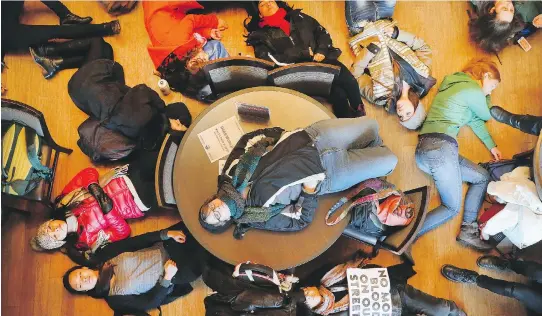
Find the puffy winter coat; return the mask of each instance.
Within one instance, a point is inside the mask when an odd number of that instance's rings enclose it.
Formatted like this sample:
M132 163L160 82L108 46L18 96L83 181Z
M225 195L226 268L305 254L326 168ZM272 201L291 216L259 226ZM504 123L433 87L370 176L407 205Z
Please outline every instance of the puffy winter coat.
M295 63L312 61L311 50L315 54L322 54L328 59L333 60L337 59L341 54L341 50L332 46L332 40L330 35L327 31L318 21L296 9L288 12L285 19L289 21L291 26L291 32L290 37L279 28L266 26L260 29L250 32L247 38L247 44L254 47L255 57L271 61L277 63Z
M215 14L207 15L200 15L186 14L187 11L193 9L201 9L204 7L195 1L144 1L143 4L145 26L150 38L151 43L148 47L148 51L155 67L158 68L167 56L173 53L181 59L188 52L199 45L204 44L198 42L193 33L197 33L205 38L210 38L211 30L217 28L218 24L218 18Z
M78 239L75 247L81 249L91 249L97 241L100 245L105 241L114 242L127 238L131 232L130 227L125 220L142 217L147 209L140 200L129 178L125 176L121 176L110 181L103 189L106 194L113 200L113 208L106 214L103 213L101 208L97 201L92 196L87 198L82 201L75 207L69 210L77 218L78 226ZM83 177L83 173L90 170L86 169L81 172L64 188L63 193L67 193L80 188L82 183L90 181L96 183L98 178L96 171L95 176L95 180L88 178L88 171ZM77 181L78 178L87 177L82 181Z
M146 85L142 84L137 85L132 88L125 84L123 69L121 65L111 60L99 59L86 64L73 75L68 84L68 91L74 103L84 112L91 117L79 127L80 139L78 143L84 153L88 155L93 161L106 160L116 160L127 156L136 148L152 149L159 146L169 125L163 112L165 105L158 94Z

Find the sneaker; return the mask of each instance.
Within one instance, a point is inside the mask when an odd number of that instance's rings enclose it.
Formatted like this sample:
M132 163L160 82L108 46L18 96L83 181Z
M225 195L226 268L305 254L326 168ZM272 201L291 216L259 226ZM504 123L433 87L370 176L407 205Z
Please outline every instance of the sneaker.
M456 242L457 241L464 246L474 249L478 251L485 252L490 250L494 247L491 244L481 239L477 222L471 223L462 223L460 231L456 238Z
M477 265L480 267L488 269L492 269L500 271L505 271L509 269L510 265L510 261L507 260L496 256L486 255L482 256L477 259Z
M477 277L480 275L476 272L471 270L458 268L454 266L450 265L444 265L441 269L441 274L447 279L451 281L459 283L474 284L476 283Z

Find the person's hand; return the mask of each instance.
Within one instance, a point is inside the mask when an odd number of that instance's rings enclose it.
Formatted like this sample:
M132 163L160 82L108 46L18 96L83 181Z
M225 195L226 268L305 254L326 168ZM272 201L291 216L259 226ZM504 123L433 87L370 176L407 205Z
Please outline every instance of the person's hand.
M171 280L174 276L177 273L178 269L175 262L174 261L170 259L164 265L164 269L165 273L164 274L164 279L167 280Z
M395 30L393 26L388 26L383 29L383 33L389 37L393 37L392 36Z
M212 29L210 34L211 38L217 40L221 40L223 36L222 31L221 31L218 29Z
M316 62L320 62L325 59L325 55L318 53L313 56L313 60Z
M168 231L167 234L168 237L173 239L177 242L179 243L183 243L186 241L186 237L184 233L182 231L178 230L171 230L173 231Z
M319 181L317 180L310 180L312 181L307 181L303 183L303 188L306 192L310 193L314 193L318 184Z
M228 29L228 25L226 21L222 19L218 19L218 24L217 28L218 30L223 31L227 29Z
M493 156L495 161L498 161L502 159L502 154L498 148L496 147L495 147L490 150L490 151Z
M542 14L537 15L533 20L532 23L535 27L540 28L542 28Z

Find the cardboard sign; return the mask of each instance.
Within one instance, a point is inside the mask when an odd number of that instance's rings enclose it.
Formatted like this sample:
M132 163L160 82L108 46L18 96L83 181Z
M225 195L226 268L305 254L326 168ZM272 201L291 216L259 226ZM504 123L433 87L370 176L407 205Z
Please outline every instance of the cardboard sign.
M390 291L390 282L388 272L386 268L378 268L364 269L352 268L347 270L347 274L349 297L349 316L392 316L392 303Z

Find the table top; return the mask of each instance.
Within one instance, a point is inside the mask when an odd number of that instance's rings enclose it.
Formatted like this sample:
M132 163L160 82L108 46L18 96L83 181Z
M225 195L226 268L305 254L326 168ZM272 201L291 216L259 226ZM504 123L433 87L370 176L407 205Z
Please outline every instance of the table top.
M173 181L175 197L180 214L186 225L196 240L215 256L231 264L236 264L248 260L269 266L277 270L281 270L297 266L310 261L330 247L340 237L349 219L345 219L335 226L327 226L324 221L327 211L343 194L326 195L319 198L319 207L311 224L300 232L272 232L253 229L247 232L242 241L233 238L233 226L221 234L212 234L201 227L198 217L200 207L217 189L218 161L211 163L198 138L199 133L233 116L237 116L237 103L242 102L270 107L271 121L265 125L239 121L245 133L263 128L278 126L288 130L305 127L317 121L335 117L332 113L316 100L298 92L278 87L256 87L242 90L229 95L217 101L198 116L186 133L177 152L173 173Z

